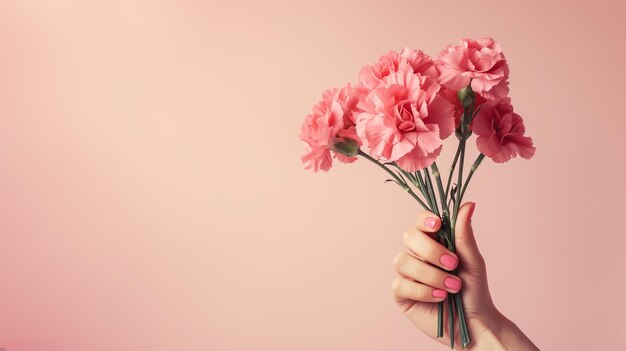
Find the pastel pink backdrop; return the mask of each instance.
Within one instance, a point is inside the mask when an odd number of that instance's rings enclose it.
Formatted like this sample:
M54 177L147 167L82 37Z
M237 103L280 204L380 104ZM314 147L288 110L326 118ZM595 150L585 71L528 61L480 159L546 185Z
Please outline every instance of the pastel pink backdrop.
M493 36L502 46L511 66L511 97L535 141L538 155L530 161L515 160L501 167L485 162L475 177L467 198L476 202L475 223L477 238L486 260L495 304L545 350L622 349L625 306L624 155L626 120L624 113L624 5L619 1L464 2L452 1L315 1L230 1L224 4L199 1L10 1L0 3L0 347L7 351L162 350L444 350L417 331L395 307L391 297L392 257L401 249L401 233L412 224L419 208L405 193L384 181L385 175L365 161L334 167L329 174L308 174L298 162L303 147L296 137L301 121L326 88L356 80L358 69L388 50L410 46L432 54L463 37ZM450 146L442 157L450 159Z

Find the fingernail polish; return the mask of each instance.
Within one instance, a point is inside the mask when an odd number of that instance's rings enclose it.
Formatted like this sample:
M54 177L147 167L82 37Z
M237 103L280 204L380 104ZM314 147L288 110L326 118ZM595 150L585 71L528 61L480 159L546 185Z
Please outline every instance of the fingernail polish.
M458 263L458 259L456 257L446 254L445 254L440 257L440 261L444 267L445 267L450 270L455 269Z
M447 292L443 290L439 289L433 289L432 293L433 297L438 298L445 298L447 294Z
M424 222L425 226L431 229L433 229L436 227L438 220L437 218L431 217L427 217Z
M452 277L449 277L444 280L444 286L455 291L461 290L460 289L462 284L460 279Z

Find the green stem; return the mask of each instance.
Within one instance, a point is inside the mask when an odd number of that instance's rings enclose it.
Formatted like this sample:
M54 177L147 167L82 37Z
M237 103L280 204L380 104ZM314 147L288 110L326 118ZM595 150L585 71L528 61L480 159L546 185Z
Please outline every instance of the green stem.
M480 154L475 161L472 166L461 192L461 200L462 200L467 187L474 173L477 169L481 163L485 156L482 152Z
M424 168L424 176L426 183L428 193L432 200L432 208L434 212L437 216L440 216L440 211L439 213L438 206L436 196L435 196L431 177L428 168L426 168L428 167Z
M453 212L451 218L451 240L453 244L452 251L455 252L455 234L456 220L458 215L458 211L460 206L460 191L462 184L463 168L465 148L465 140L464 138L460 140L460 149L461 149L459 165L458 174L458 181L455 194L451 195L455 197L453 204Z
M430 205L432 210L433 206L434 207L433 203L433 199L430 196L423 179L420 171L416 171L415 173L418 187Z
M438 314L437 333L437 338L443 337L443 322L444 316L443 318L444 307L444 303L445 302L441 301L438 304Z
M450 170L449 176L447 182L445 194L445 199L449 198L448 197L451 184L451 179L452 181L454 171L459 157L461 151L460 144L459 142L459 146L457 148L455 156L452 164Z
M431 166L433 176L435 177L435 180L437 184L442 210L444 217L448 217L449 215L449 209L447 205L447 197L444 192L441 178L439 170L437 165L435 161Z
M394 178L398 185L402 187L406 191L425 209L430 211L430 208L414 193L410 187L391 170L380 162L361 150L359 149L358 154L364 157L370 161L374 163L383 169Z
M453 305L454 305L452 297L453 293L448 293L448 299L447 297L448 302L449 320L449 329L450 345L451 349L454 349L455 340L454 325L454 316Z
M464 310L461 293L460 292L453 295L454 299L454 303L456 307L458 314L459 322L460 320L459 327L462 344L462 348L466 348L470 341L469 333L465 321L465 317Z
M437 185L438 190L441 203L442 213L442 229L447 228L445 232L445 240L449 249L453 248L450 239L451 235L450 234L450 214L445 195L444 194L443 185L438 167L434 162L432 166L431 164L432 173L435 178Z
M435 195L431 177L427 167L424 170L426 185L424 186L424 181L422 178L420 170L416 172L418 181L425 188L429 198L430 198L431 207L434 213L442 219L442 224L437 234L440 238L444 240L448 247L452 246L448 229L449 227L449 222L448 217L444 212L444 205L442 202L442 212L444 215L440 214L438 208L437 199Z
M417 180L417 184L419 184L420 188L424 194L424 197L427 199L431 209L433 213L434 213L437 208L437 206L435 200L430 195L430 191L428 191L428 186L427 188L425 181L424 183L424 178L422 178L422 172L419 171L415 172L415 173Z

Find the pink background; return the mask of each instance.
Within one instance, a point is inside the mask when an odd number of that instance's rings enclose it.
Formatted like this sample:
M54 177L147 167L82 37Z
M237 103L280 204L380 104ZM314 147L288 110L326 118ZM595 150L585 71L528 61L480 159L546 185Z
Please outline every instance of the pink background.
M498 307L521 327L543 350L622 349L626 308L624 204L625 64L623 1L429 1L303 1L213 2L195 1L2 1L0 8L0 347L7 351L194 350L444 350L412 327L391 299L392 258L401 248L401 233L415 221L418 205L395 186L382 183L386 175L365 161L334 167L329 174L311 175L300 168L302 146L296 137L301 121L326 88L356 80L358 69L388 50L411 46L433 54L464 37L493 36L502 46L511 66L511 96L539 150L532 161L515 160L502 167L486 162L478 172L467 198L478 203L475 215L477 239L487 261L492 294ZM450 146L439 165L449 165Z

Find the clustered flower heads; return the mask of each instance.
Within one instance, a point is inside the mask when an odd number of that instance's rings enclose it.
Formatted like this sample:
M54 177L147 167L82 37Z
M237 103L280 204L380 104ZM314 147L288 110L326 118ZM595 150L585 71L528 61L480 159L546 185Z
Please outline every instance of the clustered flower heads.
M392 51L380 57L378 61L361 69L358 84L327 90L302 125L299 138L305 142L305 153L301 158L304 167L315 172L320 170L327 171L332 166L333 158L345 163L354 162L361 149L368 148L370 156L382 162L393 162L407 172L415 172L430 166L441 152L444 140L459 130L460 124L465 123L463 128L477 135L476 141L479 152L501 164L517 156L528 159L534 155L535 149L531 138L525 135L524 119L514 112L509 96L509 67L499 44L490 38L461 39L461 45L446 47L434 60L420 50L404 49L399 52Z

